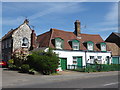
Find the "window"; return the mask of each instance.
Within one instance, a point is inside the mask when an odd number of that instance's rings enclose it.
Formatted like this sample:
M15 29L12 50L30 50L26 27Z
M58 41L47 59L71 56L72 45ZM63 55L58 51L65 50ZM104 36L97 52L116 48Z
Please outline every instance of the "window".
M79 50L79 41L75 40L72 41L72 46L73 50Z
M106 51L106 44L105 43L101 43L101 51Z
M73 64L76 65L77 63L77 57L73 57Z
M28 47L28 43L29 43L27 38L25 36L22 40L22 47Z
M4 49L4 42L2 40L2 49Z
M5 48L7 48L7 41L5 41Z
M11 47L11 39L9 39L9 47Z
M63 40L60 38L56 38L55 41L55 45L56 49L62 49L63 45Z
M92 63L93 65L94 61L94 56L90 56L90 63Z
M90 59L94 59L94 56L90 56Z
M102 56L97 56L98 60L101 60L102 58Z
M93 50L93 42L87 42L87 49L89 50Z
M7 49L9 46L9 38L7 41Z

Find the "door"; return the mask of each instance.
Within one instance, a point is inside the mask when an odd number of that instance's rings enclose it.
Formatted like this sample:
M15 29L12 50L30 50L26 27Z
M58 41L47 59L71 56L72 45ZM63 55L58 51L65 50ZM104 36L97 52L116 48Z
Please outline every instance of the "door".
M77 66L80 68L82 68L82 57L77 57Z
M119 61L119 57L112 57L112 63L115 64L119 64L120 62Z
M60 58L61 62L61 66L62 70L66 70L67 68L67 58Z

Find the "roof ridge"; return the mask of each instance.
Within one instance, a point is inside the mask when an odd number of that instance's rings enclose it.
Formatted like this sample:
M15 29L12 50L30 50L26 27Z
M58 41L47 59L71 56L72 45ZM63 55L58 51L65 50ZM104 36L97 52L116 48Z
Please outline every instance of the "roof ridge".
M91 35L98 35L101 36L98 34L91 34L81 33L79 34Z
M52 28L50 29L59 31L68 32L72 33L74 32L66 31L54 28Z
M73 32L61 30L54 28L50 28L53 30L55 30L64 32L75 33ZM98 35L101 36L98 34L89 34L81 33L79 34L91 35Z

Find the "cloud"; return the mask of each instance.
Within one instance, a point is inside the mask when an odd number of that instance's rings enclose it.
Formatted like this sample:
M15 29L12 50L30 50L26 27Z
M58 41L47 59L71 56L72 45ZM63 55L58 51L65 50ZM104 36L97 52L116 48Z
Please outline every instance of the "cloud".
M44 9L43 10L36 13L29 17L29 19L36 19L43 16L47 15L51 13L62 13L63 14L68 13L66 14L71 13L73 13L78 12L86 10L85 9L81 7L79 3L55 3L53 4L52 4L50 8ZM79 9L80 8L82 9Z
M38 22L38 18L42 17L46 15L48 15L48 17L51 18L49 15L49 14L53 13L57 15L63 14L67 14L79 12L86 10L86 9L82 7L80 3L74 3L76 2L70 3L66 2L56 3L58 2L54 3L49 3L51 2L47 3L48 2L44 3L45 2L37 3L27 3L24 2L20 3L3 3L3 21L2 25L11 25L9 26L15 25L13 26L21 24L25 18L24 16L21 16L25 14L26 16L30 21L35 22L37 20ZM6 12L7 12L10 11L10 13L18 14L19 15L15 15L17 16L10 14L12 15L8 17L8 16ZM28 13L30 14L26 14L26 10ZM20 16L18 13L21 13ZM35 7L30 7L33 6ZM6 14L7 16L5 16ZM16 17L13 17L14 16Z

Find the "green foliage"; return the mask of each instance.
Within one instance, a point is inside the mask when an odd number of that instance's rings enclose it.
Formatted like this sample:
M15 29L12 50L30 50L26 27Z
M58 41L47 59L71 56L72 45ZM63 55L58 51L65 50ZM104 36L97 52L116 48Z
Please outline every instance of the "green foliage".
M31 67L27 64L23 64L21 67L21 72L28 73L30 68Z
M8 68L12 70L20 70L20 67L15 66L17 65L10 64Z
M58 57L55 53L53 53L51 49L47 49L49 50L46 52L42 51L32 52L32 55L29 55L28 58L27 62L30 66L30 67L35 69L35 70L39 71L43 74L48 75L52 73L56 72L56 70L58 67L59 58Z
M12 60L11 58L9 61L8 59L8 64L13 64L14 62L13 58Z

